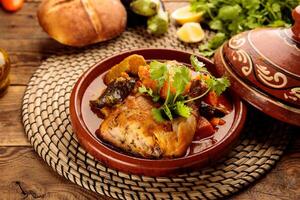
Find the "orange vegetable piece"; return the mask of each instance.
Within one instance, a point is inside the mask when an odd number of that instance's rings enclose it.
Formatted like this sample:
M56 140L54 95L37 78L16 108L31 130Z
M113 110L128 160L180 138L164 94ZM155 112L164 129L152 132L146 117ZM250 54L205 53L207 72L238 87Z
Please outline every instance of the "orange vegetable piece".
M197 125L195 135L196 136L194 136L196 140L197 140L208 137L214 134L215 132L215 131L212 125L205 117L201 116L198 118Z
M169 83L167 82L166 81L160 91L160 96L164 99L166 99L167 98ZM171 84L170 89L170 94L176 94L176 90Z
M204 101L205 102L213 106L217 106L218 104L218 95L213 91L211 91L205 96Z
M224 125L226 123L225 120L224 120L220 118L215 117L211 119L210 122L214 127L215 127L219 125Z
M155 80L151 79L150 75L150 71L149 70L150 66L148 65L143 65L145 66L140 66L138 71L138 75L140 79L141 80L143 85L147 88L151 88L154 91L156 91L157 84Z
M138 74L139 68L141 66L146 65L146 61L145 61L144 57L136 54L134 54L127 57L122 61L111 68L107 73L104 78L104 82L106 85L110 83L112 81L121 76L122 73L125 72L134 74Z
M24 0L1 0L2 5L5 10L13 12L18 10L22 8L24 3Z

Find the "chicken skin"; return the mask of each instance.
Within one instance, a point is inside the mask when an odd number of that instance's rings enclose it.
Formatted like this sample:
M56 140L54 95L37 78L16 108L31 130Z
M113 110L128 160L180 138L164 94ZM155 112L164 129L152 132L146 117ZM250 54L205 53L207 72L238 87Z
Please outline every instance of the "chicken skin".
M98 136L105 141L127 152L144 157L149 158L176 157L183 156L193 139L196 130L197 118L196 114L192 113L188 118L179 117L171 121L158 122L153 118L152 109L158 106L145 96L138 94L127 97L123 103L112 110L112 111L104 120L101 124L99 129Z

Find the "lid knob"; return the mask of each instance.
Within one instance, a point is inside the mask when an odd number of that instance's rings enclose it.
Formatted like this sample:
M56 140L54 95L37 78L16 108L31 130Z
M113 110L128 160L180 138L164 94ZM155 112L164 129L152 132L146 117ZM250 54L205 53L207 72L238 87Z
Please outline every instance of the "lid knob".
M294 34L295 40L296 38L299 42L300 40L300 5L299 5L292 11L292 15L295 22L292 28L292 30Z

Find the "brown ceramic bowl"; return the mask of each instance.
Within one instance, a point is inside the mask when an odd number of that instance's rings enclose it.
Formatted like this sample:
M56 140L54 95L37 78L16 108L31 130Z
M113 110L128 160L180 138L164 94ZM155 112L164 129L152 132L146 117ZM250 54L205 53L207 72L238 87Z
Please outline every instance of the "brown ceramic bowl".
M184 157L171 159L163 159L157 160L140 158L129 155L123 152L110 147L97 138L95 133L99 126L101 121L91 110L89 106L89 101L98 97L101 92L105 87L102 78L105 72L131 54L138 54L144 56L146 60L176 60L188 66L190 63L190 53L175 50L163 49L140 49L127 52L121 53L101 61L85 72L77 82L72 91L70 105L70 112L72 125L81 145L93 156L109 167L132 174L138 174L152 176L159 176L177 173L210 164L217 160L227 152L239 135L244 124L246 115L246 107L236 95L229 93L226 96L231 100L233 107L233 111L225 117L226 123L211 137L202 139L191 146L194 150ZM207 59L200 57L198 59L205 63L207 68L214 74L214 65Z

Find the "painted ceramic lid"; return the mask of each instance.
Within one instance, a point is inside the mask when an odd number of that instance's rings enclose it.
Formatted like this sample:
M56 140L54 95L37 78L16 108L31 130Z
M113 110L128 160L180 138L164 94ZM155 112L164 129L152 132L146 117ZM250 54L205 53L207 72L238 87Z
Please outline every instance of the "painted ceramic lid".
M232 89L239 95L251 104L267 114L282 121L299 126L300 126L300 5L292 13L295 23L293 27L286 29L282 28L278 29L257 29L241 33L233 37L218 50L215 56L216 67L219 74L226 74L230 78L232 85Z

